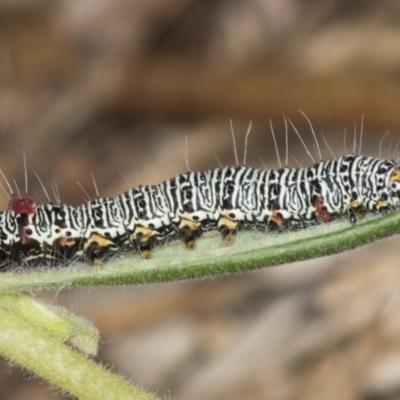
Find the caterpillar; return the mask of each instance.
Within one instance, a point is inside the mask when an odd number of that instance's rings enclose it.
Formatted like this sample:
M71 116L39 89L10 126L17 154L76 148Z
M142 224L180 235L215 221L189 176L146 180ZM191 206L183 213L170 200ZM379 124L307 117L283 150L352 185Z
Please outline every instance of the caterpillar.
M353 154L327 161L321 161L303 168L256 169L244 166L228 167L201 172L187 172L157 185L135 187L114 198L98 198L76 207L60 203L36 204L29 195L12 195L7 210L0 213L0 267L4 269L11 264L26 265L64 265L73 260L83 259L95 263L127 251L137 251L145 258L149 258L153 248L172 239L181 239L188 248L194 248L196 240L205 232L218 229L225 241L231 241L238 230L247 229L282 231L289 229L303 229L313 225L329 222L346 215L351 223L355 223L368 212L384 212L400 207L400 168L395 161Z

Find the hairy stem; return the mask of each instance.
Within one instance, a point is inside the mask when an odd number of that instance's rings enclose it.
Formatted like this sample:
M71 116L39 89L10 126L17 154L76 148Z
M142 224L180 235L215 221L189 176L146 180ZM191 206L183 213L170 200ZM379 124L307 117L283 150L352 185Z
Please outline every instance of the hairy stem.
M126 381L102 367L53 337L31 325L17 316L0 308L0 354L19 364L81 400L119 400L124 399L147 400L155 399L141 390L132 386Z
M44 288L71 287L75 286L155 283L203 277L249 270L334 254L358 247L377 240L400 233L400 211L380 216L371 217L353 226L346 220L321 225L300 231L280 234L269 234L252 231L239 232L238 236L232 244L227 245L218 238L208 237L198 240L195 250L187 250L180 242L155 249L152 260L143 260L136 254L118 258L110 261L101 266L75 266L36 272L31 270L24 273L3 273L0 282L0 291L19 291L36 290Z
M76 331L75 340L78 346L90 353L96 352L96 332L71 315L60 310L47 309L15 292L38 290L42 288L141 283L151 283L202 277L248 270L338 253L400 232L400 211L381 216L373 217L352 227L348 221L339 221L296 232L280 234L264 234L257 232L240 232L234 244L226 245L213 236L198 240L197 248L192 251L184 249L182 244L173 244L156 249L152 260L141 260L137 254L115 259L102 266L78 266L40 271L27 271L23 273L8 272L1 275L0 290L0 321L0 354L19 364L80 399L154 399L149 395L98 365L62 342L67 336L71 341L70 325ZM32 319L31 311L39 308L41 319Z

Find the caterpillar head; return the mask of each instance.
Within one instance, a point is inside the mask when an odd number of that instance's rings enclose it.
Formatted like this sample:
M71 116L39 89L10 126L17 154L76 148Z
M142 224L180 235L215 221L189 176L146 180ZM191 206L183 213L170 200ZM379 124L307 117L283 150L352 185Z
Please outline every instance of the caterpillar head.
M36 211L35 212L36 206L36 202L28 195L19 195L13 194L10 199L9 202L8 206L9 210L10 210L17 214L21 214L34 215Z

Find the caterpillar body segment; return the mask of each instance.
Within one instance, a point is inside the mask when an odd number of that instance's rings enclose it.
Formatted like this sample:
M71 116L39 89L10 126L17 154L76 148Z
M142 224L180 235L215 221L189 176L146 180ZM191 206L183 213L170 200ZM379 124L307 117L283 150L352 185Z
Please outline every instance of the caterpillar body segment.
M127 251L137 251L145 258L149 258L153 248L172 239L181 239L189 249L194 247L196 239L206 231L219 230L226 241L231 241L238 229L250 229L269 230L302 229L315 224L328 222L346 215L353 224L368 212L383 212L399 207L400 199L400 169L394 161L356 155L348 155L329 161L322 161L312 166L298 169L286 167L279 169L259 170L247 167L228 167L202 172L188 172L156 185L136 187L114 198L99 198L77 207L52 203L37 205L27 195L11 197L9 210L0 213L0 263L4 267L11 263L27 265L62 265L81 259L97 262Z

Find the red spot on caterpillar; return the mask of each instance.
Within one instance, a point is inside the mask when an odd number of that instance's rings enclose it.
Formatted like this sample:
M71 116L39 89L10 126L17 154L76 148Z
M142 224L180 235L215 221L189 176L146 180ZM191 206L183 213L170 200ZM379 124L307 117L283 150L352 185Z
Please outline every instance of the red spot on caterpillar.
M28 195L19 195L13 194L10 199L9 201L8 208L12 211L17 214L24 214L31 215L35 214L36 202Z
M316 209L316 214L323 222L327 222L331 220L332 216L327 210L327 209L322 198L317 196L313 202L313 204Z

